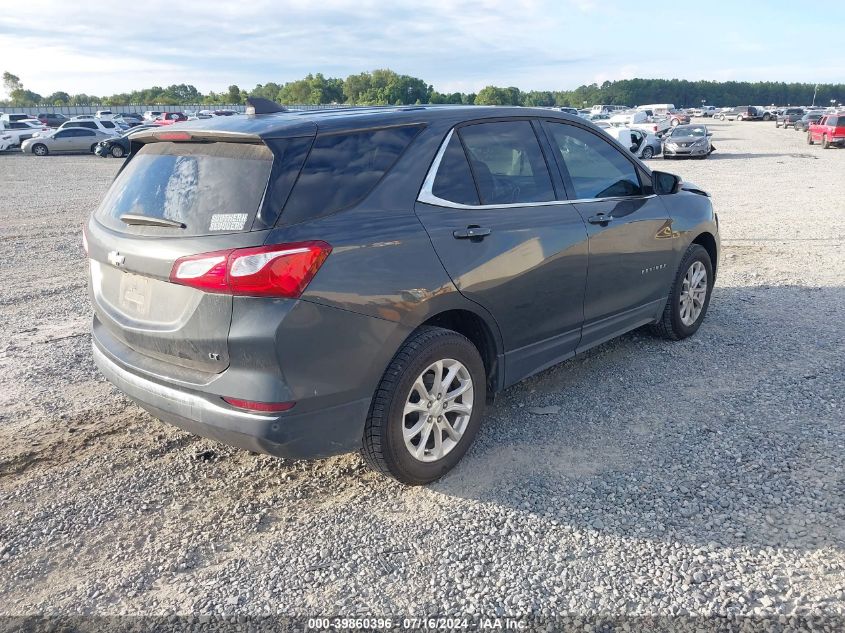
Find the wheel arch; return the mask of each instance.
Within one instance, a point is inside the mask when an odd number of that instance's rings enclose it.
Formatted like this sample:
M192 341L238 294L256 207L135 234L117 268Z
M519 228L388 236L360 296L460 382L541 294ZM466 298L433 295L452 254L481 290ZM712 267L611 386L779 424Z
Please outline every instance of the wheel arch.
M471 341L478 350L482 358L487 376L487 389L489 395L501 390L503 384L504 374L502 363L503 353L497 327L491 324L483 317L477 313L467 309L458 308L445 310L431 316L419 326L433 326L451 330L460 333Z
M705 231L701 233L693 239L691 243L700 245L708 251L713 269L714 279L717 273L718 263L718 246L715 238L713 234Z

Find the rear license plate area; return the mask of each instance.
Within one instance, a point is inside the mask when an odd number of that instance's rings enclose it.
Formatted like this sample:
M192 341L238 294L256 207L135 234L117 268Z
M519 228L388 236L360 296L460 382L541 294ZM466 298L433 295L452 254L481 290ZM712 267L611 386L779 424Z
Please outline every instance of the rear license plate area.
M140 317L144 317L149 315L151 299L151 280L146 277L129 273L123 273L120 280L119 299L120 307L128 314Z

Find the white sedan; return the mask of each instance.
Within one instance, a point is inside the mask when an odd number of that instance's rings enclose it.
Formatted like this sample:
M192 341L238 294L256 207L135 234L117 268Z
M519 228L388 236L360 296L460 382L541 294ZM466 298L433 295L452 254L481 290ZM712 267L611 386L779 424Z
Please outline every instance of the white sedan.
M623 127L611 127L604 129L604 132L611 136L624 146L628 148L636 156L643 159L649 159L660 153L662 149L661 141L654 135L639 129Z

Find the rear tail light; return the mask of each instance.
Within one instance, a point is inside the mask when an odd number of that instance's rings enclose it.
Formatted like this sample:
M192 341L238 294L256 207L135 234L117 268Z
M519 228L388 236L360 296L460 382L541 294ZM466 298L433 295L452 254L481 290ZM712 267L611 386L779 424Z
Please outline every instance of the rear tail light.
M184 257L175 261L170 277L171 282L196 288L209 292L224 293L236 295L299 298L332 250L330 245L321 241L304 242L220 251Z
M245 400L227 397L222 397L223 400L232 406L243 409L261 412L282 412L294 408L295 402L270 403Z

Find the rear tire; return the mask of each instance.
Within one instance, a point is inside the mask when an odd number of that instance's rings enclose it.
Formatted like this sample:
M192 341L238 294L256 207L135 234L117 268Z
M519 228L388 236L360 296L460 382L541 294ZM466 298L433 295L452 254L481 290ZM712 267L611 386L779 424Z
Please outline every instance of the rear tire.
M771 115L767 113L763 115L763 119L764 121L768 121L771 120Z
M32 146L32 153L38 156L46 156L49 154L49 150L45 144L38 143Z
M486 376L483 362L477 348L465 337L453 331L435 327L422 327L413 333L404 343L389 364L376 390L364 431L362 454L372 468L405 484L422 485L437 480L457 464L472 443L480 425L486 398ZM441 364L441 382L436 382L437 363ZM444 384L452 370L457 372L449 384ZM460 389L465 390L455 396L448 395Z
M830 144L828 138L826 134L825 133L822 137L822 148L824 149L828 149L830 148Z
M654 154L654 151L651 146L648 146L643 150L642 154L642 158L646 160L653 158Z
M810 145L814 145L814 141L813 141L811 133L808 130L807 137L807 144Z
M652 331L663 338L675 341L691 336L698 330L706 315L712 291L714 278L713 267L709 254L700 244L691 244L681 261L671 287L666 305L660 320L651 326ZM705 272L703 294L701 287L694 281L702 268ZM685 312L685 304L691 311Z

